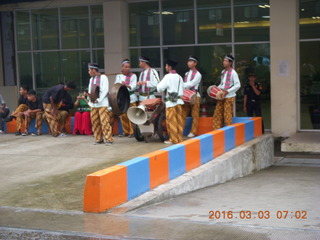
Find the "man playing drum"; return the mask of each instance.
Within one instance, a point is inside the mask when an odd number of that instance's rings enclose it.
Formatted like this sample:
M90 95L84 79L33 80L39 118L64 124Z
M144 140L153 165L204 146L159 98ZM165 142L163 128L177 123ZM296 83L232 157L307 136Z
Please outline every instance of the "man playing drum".
M88 66L88 72L91 77L90 80L88 90L89 93L92 94L96 91L93 90L99 86L99 95L94 101L90 98L89 105L91 108L91 119L93 131L95 138L94 145L99 144L104 144L103 137L104 137L106 142L105 143L106 146L112 145L114 141L112 134L112 128L110 124L110 115L108 111L109 103L108 97L109 87L109 82L107 76L99 74L99 65L95 63L90 63Z
M130 107L135 106L136 106L138 100L136 95L135 92L137 84L137 75L131 72L131 66L130 61L129 59L125 59L122 61L122 65L121 74L116 75L116 79L115 83L119 83L127 87L128 90L130 95ZM120 117L122 125L123 131L123 135L118 135L121 136L129 136L129 138L133 137L134 132L132 124L128 118L127 113L123 113Z
M159 81L159 77L158 72L154 69L150 67L150 59L146 57L140 57L139 60L139 65L143 70L139 76L139 80L137 84L139 86L138 91L139 89L139 101L141 102L147 99L150 99L155 98L154 92L156 91L156 88Z
M225 125L227 126L232 124L233 108L234 103L237 90L241 87L238 75L232 67L234 61L234 57L231 55L225 55L223 62L224 69L221 74L221 82L218 87L223 90L222 100L218 100L215 109L213 117L213 130L219 129Z
M169 141L165 141L166 144L175 144L183 141L183 135L182 106L184 103L180 98L183 94L183 82L182 78L174 69L177 64L178 63L172 60L168 60L165 66L167 72L168 72L160 82L157 87L158 92L164 92L166 89L166 121L167 129L169 136Z
M186 118L189 114L191 110L191 115L193 119L192 123L192 127L190 132L187 137L193 137L197 135L198 122L199 118L200 104L200 94L198 91L199 85L203 76L200 73L196 68L197 65L199 60L198 58L194 56L189 56L187 64L190 70L185 74L184 79L184 88L188 89L192 91L197 94L196 103L192 104L186 102L183 106L183 116L184 126L185 124Z

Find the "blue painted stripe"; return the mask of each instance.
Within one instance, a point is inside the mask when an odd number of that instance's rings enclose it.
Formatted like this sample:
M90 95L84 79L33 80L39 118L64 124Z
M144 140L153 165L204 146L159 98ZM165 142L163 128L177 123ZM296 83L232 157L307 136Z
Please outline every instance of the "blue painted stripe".
M127 182L128 196L128 200L130 200L136 197L149 190L150 190L150 171L149 158L147 157L138 157L122 163L117 165L127 166Z
M184 136L187 136L191 130L192 126L193 119L192 117L188 117L187 116L186 121L183 133Z
M201 164L203 164L213 159L214 158L213 141L213 135L209 134L205 134L195 137L195 139L199 139L200 141L200 148L201 160Z
M254 139L254 121L252 120L244 120L243 122L245 125L245 140L246 142L251 140Z
M235 123L244 123L246 121L251 119L251 117L233 117L232 120L233 125Z
M235 127L233 126L226 126L222 128L219 130L224 130L225 134L225 152L229 151L230 150L235 147Z
M169 178L170 180L175 178L181 175L186 172L186 156L185 151L186 153L185 146L183 145L177 144L163 149L161 150L166 150L168 151L169 161Z

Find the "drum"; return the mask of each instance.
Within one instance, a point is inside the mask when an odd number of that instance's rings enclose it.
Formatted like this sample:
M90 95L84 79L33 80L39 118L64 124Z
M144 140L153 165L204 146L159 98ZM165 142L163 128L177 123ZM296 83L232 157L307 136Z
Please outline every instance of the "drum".
M214 85L213 85L209 87L207 91L209 97L213 98L217 100L222 100L223 98L223 90L222 90L216 86Z
M196 92L193 91L188 89L184 89L183 96L181 96L181 99L185 102L192 104L196 103L197 97Z
M93 84L91 88L91 91L89 96L90 100L90 101L94 103L95 102L97 98L99 98L100 91L100 87L98 85L94 84Z
M159 98L154 98L152 99L147 99L141 102L140 105L144 105L145 106L149 109L151 110L155 108L158 104L159 105L162 100Z
M128 90L127 87L126 87L121 84L117 83L118 84L114 84L110 91L108 95L109 103L112 109L112 111L114 114L119 116L126 112L127 112L128 109L130 105L130 95Z

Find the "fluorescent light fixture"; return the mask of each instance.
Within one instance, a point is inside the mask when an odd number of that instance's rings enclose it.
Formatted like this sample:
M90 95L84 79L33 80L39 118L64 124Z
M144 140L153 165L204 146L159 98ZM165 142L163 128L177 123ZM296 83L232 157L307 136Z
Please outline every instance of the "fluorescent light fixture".
M269 17L271 16L262 16L262 18L267 19L271 18Z
M164 12L161 12L162 15L172 15L175 13L167 11L162 11ZM152 12L155 14L159 14L161 13L159 12Z
M267 8L263 5L258 5L258 7L263 8Z

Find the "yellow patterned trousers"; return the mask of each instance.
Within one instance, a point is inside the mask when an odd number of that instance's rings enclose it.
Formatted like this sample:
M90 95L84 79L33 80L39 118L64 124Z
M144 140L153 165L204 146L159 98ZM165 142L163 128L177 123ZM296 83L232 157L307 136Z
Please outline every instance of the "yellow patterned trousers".
M197 135L197 131L199 118L200 106L200 97L197 97L196 103L192 105L190 103L186 103L182 106L183 110L183 126L185 126L186 118L189 114L191 110L191 115L193 119L192 122L192 127L190 133Z
M62 111L59 110L60 120L62 130L65 131L67 118L69 117L69 112L64 110L60 110Z
M98 108L91 108L91 117L92 127L96 141L96 142L100 142L103 141L103 136L107 142L114 142L114 140L112 136L112 128L110 124L111 119L110 118L110 114L107 109L107 107L102 107Z
M25 116L20 114L19 113L16 120L17 126L17 130L21 130L23 121L24 119L25 125L25 129L28 130L30 126L30 123L32 119L36 119L36 123L35 126L40 132L42 129L42 119L43 111L35 113L30 113L30 115L29 116Z
M21 112L26 112L24 111L28 110L28 106L25 104L20 104L11 115L13 116L17 116L17 114Z
M167 108L166 109L166 123L167 129L169 136L169 141L175 144L183 141L183 122L182 109L182 105L179 104L173 107Z
M50 104L43 103L43 105L45 113L46 120L48 124L48 128L49 127L51 132L54 137L56 137L61 133L58 129L58 126L60 118L60 114L58 113L55 115L54 116L51 112L52 108L52 105Z
M127 113L123 113L120 117L121 122L123 131L124 133L124 135L133 135L134 133L133 125L130 121L127 115ZM130 103L130 107L138 105L135 103L137 102L132 102L134 103Z
M227 126L232 124L233 108L235 98L233 97L231 98L226 98L222 100L218 100L215 109L213 117L213 130L219 129L220 128L224 126L224 124Z

